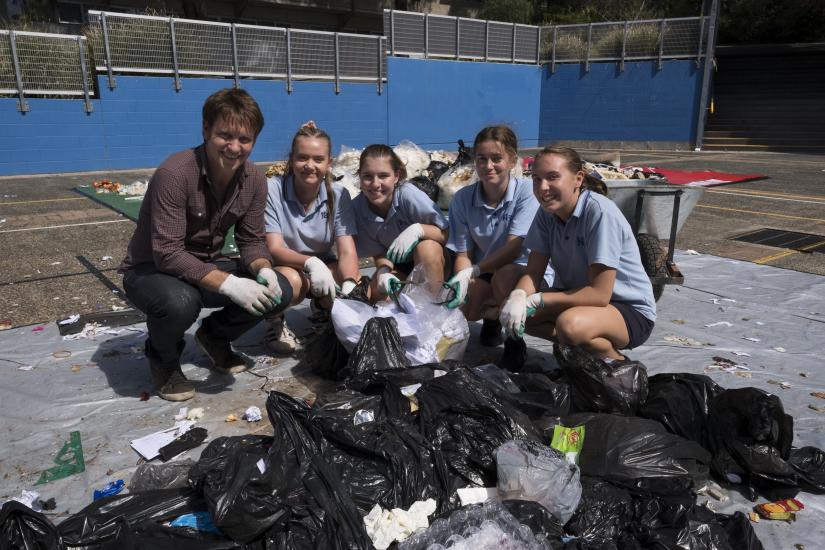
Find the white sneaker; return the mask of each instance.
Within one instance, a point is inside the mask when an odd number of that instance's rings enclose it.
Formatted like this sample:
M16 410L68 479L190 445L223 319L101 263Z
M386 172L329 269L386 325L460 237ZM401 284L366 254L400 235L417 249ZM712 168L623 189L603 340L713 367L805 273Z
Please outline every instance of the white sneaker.
M270 318L264 318L265 330L265 345L270 352L277 354L288 355L300 350L302 346L298 338L292 330L288 327L283 316Z

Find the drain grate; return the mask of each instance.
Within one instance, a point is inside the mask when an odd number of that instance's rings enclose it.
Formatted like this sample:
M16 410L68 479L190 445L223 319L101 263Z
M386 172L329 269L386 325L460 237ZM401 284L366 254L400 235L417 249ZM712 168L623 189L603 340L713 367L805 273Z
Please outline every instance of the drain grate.
M731 238L732 240L775 247L802 251L807 252L814 252L825 253L825 236L813 234L781 230L764 228Z

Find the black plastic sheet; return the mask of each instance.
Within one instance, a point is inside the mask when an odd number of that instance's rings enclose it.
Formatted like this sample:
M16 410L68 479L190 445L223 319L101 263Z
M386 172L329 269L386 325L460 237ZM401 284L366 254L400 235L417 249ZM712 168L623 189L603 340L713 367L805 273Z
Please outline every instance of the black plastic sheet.
M626 417L615 414L581 413L567 416L563 422L565 426L585 425L584 445L579 456L579 465L582 475L602 478L640 492L658 495L672 495L687 494L700 488L708 481L710 453L696 443L667 432L663 426L655 421L637 417Z
M0 550L59 550L66 548L57 530L48 518L42 514L35 512L23 504L16 501L6 501L0 510Z
M571 410L581 412L615 412L627 415L634 415L638 409L646 400L648 391L646 367L638 361L630 361L609 365L579 347L556 344L554 348L554 354L560 365L565 377L571 386Z
M413 185L426 194L433 202L437 202L440 190L440 189L433 179L426 176L417 176L410 179L409 183Z

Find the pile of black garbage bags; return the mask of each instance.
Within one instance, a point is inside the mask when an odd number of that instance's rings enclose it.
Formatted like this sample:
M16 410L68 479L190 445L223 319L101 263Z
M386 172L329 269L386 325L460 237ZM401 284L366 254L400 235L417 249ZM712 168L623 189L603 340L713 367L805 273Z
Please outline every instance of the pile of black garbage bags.
M431 498L438 503L433 519L450 518L461 508L457 488L497 486L496 449L512 440L548 446L556 425L585 426L584 444L578 459L582 495L570 519L563 523L539 504L526 500L504 501L505 509L549 549L762 549L745 514L722 515L696 503L696 492L711 479L754 500L792 497L799 491L825 493L825 453L815 448L792 449L792 420L777 397L754 388L725 390L704 375L662 374L648 378L644 365L633 361L613 370L580 349L556 345L557 370L524 367L524 352L510 349L499 366L470 367L454 362L412 367L406 362L394 319L371 319L351 357L340 349L315 350L315 359L335 362L316 366L322 371L341 378L337 391L319 396L312 405L278 392L269 393L266 407L275 435L222 437L210 441L182 484L99 499L57 526L18 502L5 503L0 514L0 549L271 549L372 549L363 518L377 502L385 509L408 508L413 502ZM166 525L172 518L198 511L208 511L222 535ZM426 536L409 539L403 548L425 548Z

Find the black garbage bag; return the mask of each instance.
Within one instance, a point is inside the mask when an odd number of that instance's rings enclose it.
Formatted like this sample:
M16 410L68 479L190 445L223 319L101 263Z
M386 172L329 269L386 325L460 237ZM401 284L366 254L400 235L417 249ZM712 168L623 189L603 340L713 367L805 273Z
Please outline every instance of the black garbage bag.
M467 147L462 139L459 139L457 143L458 143L458 153L455 161L452 166L473 164L473 159L471 149Z
M289 441L279 441L276 446L279 452L268 452L273 444L273 438L265 436L246 435L233 437L219 437L208 444L196 465L191 468L189 476L190 484L202 492L213 518L215 526L232 539L241 542L251 542L276 525L284 525L290 514L290 499L303 489L301 481L307 470L294 457L295 452Z
M541 422L545 419L552 419L567 416L570 411L570 388L568 384L554 381L546 375L539 373L513 373L509 376L521 391L513 396L519 408L524 412L536 423Z
M609 365L579 347L556 344L554 348L554 354L571 388L571 410L579 412L615 412L627 415L634 415L640 406L645 402L648 392L646 367L639 361L622 362L619 366Z
M419 424L421 431L434 448L441 451L451 471L457 473L467 482L486 487L496 485L495 451L504 441L527 439L540 441L541 435L527 415L519 410L508 392L487 381L469 369L458 369L423 384L416 394L419 407Z
M709 449L713 453L712 470L721 482L732 484L742 490L747 498L755 500L760 493L770 500L790 498L798 493L798 477L794 468L788 463L793 435L793 418L785 413L779 397L755 388L724 390L710 401L708 424Z
M565 526L565 531L570 534L592 543L616 541L629 527L633 519L632 497L627 490L600 479L582 476L580 479L582 487L582 495L577 509L575 513Z
M562 549L564 545L561 539L564 534L563 527L560 523L545 507L538 503L533 501L519 500L503 500L502 504L506 510L516 518L518 522L530 528L534 535L543 535L549 544L551 549L556 550Z
M468 368L463 363L453 360L447 360L441 363L424 364L401 369L369 371L354 375L346 379L343 383L343 387L367 394L382 394L390 388L397 393L401 387L424 382L432 379L446 372L461 368Z
M0 550L64 550L65 545L58 531L49 519L42 514L34 511L20 502L14 501L6 501L0 510Z
M191 459L186 459L163 464L155 464L147 462L138 466L129 483L129 492L132 493L151 490L174 488L183 488L188 487L188 475L190 468L196 463Z
M357 377L371 372L388 370L407 369L411 366L406 356L395 319L390 317L385 318L375 317L368 320L352 353L347 364L345 377Z
M412 177L408 182L413 185L426 194L433 202L437 202L440 190L435 181L429 177L421 175L421 176Z
M639 411L640 416L656 420L663 424L670 432L696 442L708 449L707 426L709 401L724 390L707 376L688 373L666 373L654 375L648 379L648 393L646 401Z
M307 366L314 372L325 379L337 379L343 377L346 366L349 359L349 354L338 339L330 319L316 326L314 336L310 337L305 344L305 352L301 361L301 366ZM368 291L371 279L367 276L362 276L355 288L347 296L340 296L335 299L354 300L364 303L369 303Z
M431 181L437 182L442 175L450 169L450 165L444 162L438 161L431 161L427 168L428 173Z
M58 528L65 544L70 547L79 547L91 549L121 549L144 548L141 542L140 531L152 529L149 524L159 524L175 519L181 515L206 510L206 503L197 491L187 488L154 490L106 497L93 502L61 523Z
M497 366L512 372L520 372L524 367L527 360L527 347L524 338L506 338L504 342L503 351L502 355L497 362Z
M602 478L632 490L655 495L679 495L698 490L707 482L711 454L698 444L667 432L661 424L653 420L636 417L626 417L615 414L581 413L568 416L562 421L565 426L586 426L583 447L579 457L579 465L582 475Z
M789 462L798 474L802 485L805 491L810 493L821 494L825 493L825 453L823 450L809 446L796 449L792 449L790 452Z

